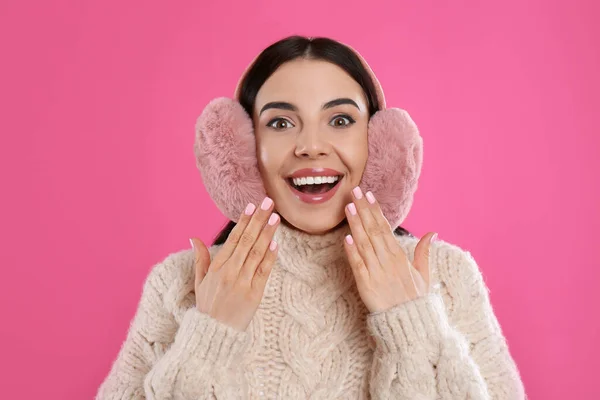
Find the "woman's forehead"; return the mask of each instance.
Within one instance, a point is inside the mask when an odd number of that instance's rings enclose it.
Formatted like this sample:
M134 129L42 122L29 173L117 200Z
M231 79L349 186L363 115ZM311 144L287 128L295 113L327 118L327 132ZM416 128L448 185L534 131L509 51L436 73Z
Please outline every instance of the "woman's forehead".
M366 104L364 93L360 85L341 68L334 64L321 60L299 59L284 64L269 77L258 92L255 103L255 109L260 109L265 103L276 101L283 101L293 103L300 107L304 105L320 105L337 98L349 98L362 105Z

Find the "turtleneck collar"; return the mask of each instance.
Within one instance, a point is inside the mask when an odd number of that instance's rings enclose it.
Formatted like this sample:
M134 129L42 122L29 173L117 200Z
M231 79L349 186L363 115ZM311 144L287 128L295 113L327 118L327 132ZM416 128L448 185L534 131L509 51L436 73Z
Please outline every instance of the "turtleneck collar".
M280 223L273 238L279 245L278 260L279 267L294 275L311 286L316 287L331 281L346 282L352 273L346 258L343 241L346 235L350 233L349 225L345 224L323 234L310 234L299 230L285 223Z

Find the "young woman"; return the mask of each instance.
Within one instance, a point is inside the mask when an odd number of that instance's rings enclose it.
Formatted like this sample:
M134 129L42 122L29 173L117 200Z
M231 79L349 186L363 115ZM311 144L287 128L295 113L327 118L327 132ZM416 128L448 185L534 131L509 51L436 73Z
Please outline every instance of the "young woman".
M398 226L409 210L421 165L421 138L406 112L386 109L383 92L367 63L351 48L330 39L293 36L269 46L254 61L239 82L235 100L219 99L211 103L198 120L195 151L206 188L220 209L232 220L209 249L197 239L191 240L193 249L172 254L152 269L146 281L139 306L119 355L98 392L97 399L370 399L523 399L525 395L520 377L490 303L483 277L470 253L438 239L432 231L419 240Z

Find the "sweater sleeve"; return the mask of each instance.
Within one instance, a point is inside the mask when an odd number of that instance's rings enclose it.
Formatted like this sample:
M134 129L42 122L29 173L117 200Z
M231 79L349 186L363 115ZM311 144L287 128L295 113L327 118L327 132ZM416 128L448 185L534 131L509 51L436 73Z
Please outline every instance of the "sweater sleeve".
M516 365L509 352L507 344L491 306L487 289L477 265L469 253L451 245L442 243L431 253L435 253L431 260L437 264L441 290L385 311L368 315L367 323L369 331L374 338L376 345L370 380L370 391L373 399L484 399L521 400L525 398L524 389Z
M176 318L171 310L182 278L175 272L183 267L172 257L154 267L145 282L141 298L124 342L107 376L100 386L95 400L138 399L222 399L241 398L245 392L241 371L236 361L243 355L248 339L246 332L241 332L222 323L201 312L194 306L183 308L181 318Z

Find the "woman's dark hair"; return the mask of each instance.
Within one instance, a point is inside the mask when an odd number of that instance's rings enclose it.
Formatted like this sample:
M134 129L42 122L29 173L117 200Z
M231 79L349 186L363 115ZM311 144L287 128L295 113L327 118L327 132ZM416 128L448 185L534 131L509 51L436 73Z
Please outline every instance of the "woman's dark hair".
M303 58L326 61L336 65L341 68L353 78L362 88L367 98L370 117L381 108L378 100L374 83L370 75L354 52L344 45L332 39L320 37L316 38L310 38L299 36L291 36L274 43L268 47L257 57L244 76L240 86L239 101L247 113L252 116L257 94L264 83L282 64L299 58ZM236 223L230 220L214 240L214 245L224 244ZM393 232L397 235L407 235L412 236L408 231L401 227L397 227Z

